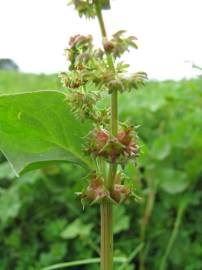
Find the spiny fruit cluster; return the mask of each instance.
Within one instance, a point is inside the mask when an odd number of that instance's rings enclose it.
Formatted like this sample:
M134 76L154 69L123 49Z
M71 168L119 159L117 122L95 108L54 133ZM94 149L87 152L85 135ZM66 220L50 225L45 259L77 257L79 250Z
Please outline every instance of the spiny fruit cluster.
M120 57L121 57L123 53L129 50L129 47L133 47L133 48L137 49L138 47L136 43L137 38L134 36L130 36L126 38L124 38L125 30L119 30L119 31L112 35L112 39L110 40L105 39L103 42L103 44L104 48L107 53L112 53L115 58Z
M80 196L83 206L90 204L90 205L98 203L102 200L104 199L109 200L113 203L118 204L125 202L133 198L136 200L138 199L136 195L134 194L133 189L133 188L128 185L128 187L124 182L125 176L122 174L118 174L113 188L112 190L108 190L104 184L104 180L102 176L98 175L95 172L91 175L89 185L81 192L76 194Z
M121 30L114 34L112 40L104 40L103 43L105 50L99 49L94 49L92 36L88 35L88 36L77 35L70 38L69 44L69 48L65 51L70 64L68 73L62 72L60 76L63 82L64 86L75 90L81 87L86 85L89 81L94 83L99 91L107 91L111 92L116 89L121 92L125 91L129 91L133 89L137 89L142 86L147 78L146 73L142 72L138 72L130 74L127 74L126 69L130 66L121 62L117 62L114 71L109 67L107 59L108 55L114 56L114 59L121 56L124 52L128 51L130 47L137 48L136 42L132 41L137 39L135 37L131 36L124 38L122 36L125 31Z
M105 96L107 92L111 94L116 90L120 92L130 91L133 89L137 89L142 86L147 78L146 74L143 72L138 72L130 74L126 72L129 65L119 62L115 62L115 68L112 70L108 63L108 59L109 55L114 57L114 59L120 56L132 46L136 48L137 46L135 42L136 38L131 36L126 38L122 37L125 31L119 31L113 35L112 41L104 41L105 50L99 49L95 49L93 45L93 40L91 35L85 36L79 34L70 38L69 47L66 51L66 56L70 63L68 72L62 72L59 76L61 79L64 86L68 88L67 99L68 99L73 111L82 119L89 118L99 124L100 116L98 116L97 102ZM106 118L107 114L105 109L104 117Z
M88 147L86 150L87 152L95 157L102 157L111 163L121 164L122 166L126 164L129 159L135 160L139 153L139 147L137 143L137 137L134 131L133 127L125 127L114 137L108 130L100 128L96 128L91 131L88 136Z
M107 99L107 94L113 94L125 92L140 88L144 83L147 78L146 72L138 72L130 74L127 72L129 65L120 61L120 57L131 48L138 49L136 36L127 36L125 31L121 30L112 35L111 39L107 39L105 31L102 28L103 40L103 48L96 49L93 44L93 39L91 35L85 36L78 34L70 38L69 43L69 47L65 50L65 54L69 62L69 68L68 72L63 72L59 75L64 85L68 90L66 95L72 110L77 117L83 121L90 120L92 124L93 128L86 137L85 152L93 158L98 171L92 174L88 187L80 194L82 201L86 201L90 203L94 203L103 199L109 199L114 202L119 203L123 202L132 196L132 189L127 186L125 179L117 180L128 161L135 161L139 153L139 148L135 128L119 123L118 132L111 132L111 125L110 120L111 110L103 105L99 100ZM80 15L89 18L97 17L100 23L102 19L101 10L110 8L110 0L72 0L68 2L74 6ZM107 176L102 174L101 163L108 169L113 167L117 169L115 172L112 187L107 184L109 181L110 169Z

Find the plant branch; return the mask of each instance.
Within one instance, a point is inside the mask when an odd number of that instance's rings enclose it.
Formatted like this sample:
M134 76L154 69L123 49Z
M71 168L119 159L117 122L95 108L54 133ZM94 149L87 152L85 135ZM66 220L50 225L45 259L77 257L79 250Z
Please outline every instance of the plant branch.
M41 270L52 270L66 268L76 266L80 266L84 265L95 264L100 263L100 258L91 258L89 259L79 260L75 261L60 263L56 264L40 269ZM114 262L117 263L125 263L126 261L127 260L123 257L116 257L118 258L114 258Z
M102 38L107 38L107 34L103 18L100 5L100 0L95 0L95 4L96 12L99 23L100 28L102 36Z

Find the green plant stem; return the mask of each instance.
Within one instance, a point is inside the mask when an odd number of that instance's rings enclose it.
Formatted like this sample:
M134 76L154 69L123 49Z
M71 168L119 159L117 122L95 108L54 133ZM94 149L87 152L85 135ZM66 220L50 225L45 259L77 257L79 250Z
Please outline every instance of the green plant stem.
M118 91L116 90L114 90L111 95L111 129L112 135L116 136L118 132ZM113 190L117 169L117 164L110 164L109 173L108 184L108 188L111 190ZM114 66L113 59L112 55L108 55L108 57L107 58L109 67L114 71Z
M118 94L116 90L112 92L111 99L111 131L114 136L116 136L118 132ZM110 163L109 174L108 179L107 186L109 190L113 190L115 180L116 176L117 168L117 164L113 163L111 165Z
M114 136L116 136L118 132L118 92L116 89L111 95L111 131ZM103 40L106 40L107 38L107 33L100 6L100 0L95 0L95 2L96 12ZM116 164L111 164L109 170L109 176L107 181L107 185L108 189L112 190L114 185L114 181L116 176L117 166ZM113 57L111 54L106 53L107 55L107 60L109 68L114 72L115 72Z
M102 38L107 38L107 34L103 18L101 9L100 4L100 0L94 0L95 3L96 13L98 20L102 36Z
M113 190L114 182L115 176L116 178L117 165L115 164L110 164L108 178L107 184L107 188L110 190Z
M172 233L167 245L166 250L163 256L161 261L159 270L166 270L167 260L171 251L172 248L177 236L182 220L185 209L185 207L183 203L181 203L178 209L176 218Z
M117 90L114 90L111 96L111 102L112 108L111 117L112 133L113 135L117 135L118 129L118 94Z
M101 270L112 270L113 268L113 228L112 209L112 205L109 201L105 200L104 199L100 206L101 210Z
M101 270L113 270L113 207L112 203L104 200L101 203L101 261ZM114 136L116 136L118 131L118 92L114 91L111 96L111 131ZM103 41L107 39L107 34L103 18L99 0L94 0L96 11L97 16L102 36ZM110 164L108 176L105 180L106 181L106 185L109 190L113 190L116 176L117 168L117 164ZM108 65L110 70L115 71L114 65L113 58L111 54L106 53Z
M143 216L140 223L140 242L143 246L143 248L142 248L139 256L140 270L144 270L145 268L145 237L146 231L149 221L154 205L156 192L156 186L153 182L150 184L150 188L147 200L146 205Z

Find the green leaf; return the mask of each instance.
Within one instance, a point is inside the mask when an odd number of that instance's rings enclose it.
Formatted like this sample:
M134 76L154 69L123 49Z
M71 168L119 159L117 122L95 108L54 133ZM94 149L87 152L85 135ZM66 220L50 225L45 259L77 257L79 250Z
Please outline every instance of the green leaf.
M62 242L56 242L50 245L50 249L47 251L43 251L40 255L40 264L42 265L46 265L52 263L54 261L55 261L62 260L66 253L66 243ZM54 260L53 259L54 257Z
M162 137L157 138L154 142L151 149L151 153L152 157L156 158L158 160L164 160L170 153L171 149L171 145L168 138L165 136L160 136Z
M10 166L8 162L3 162L5 163L0 164L0 179L5 179L3 178L11 179L15 178L15 175Z
M80 121L75 118L68 105L66 99L65 94L57 91L43 91L39 91L27 93L7 95L0 95L0 149L6 157L15 171L17 176L21 172L43 166L46 162L63 161L70 162L92 167L90 160L85 155L83 152L84 137L90 129L90 123L80 123Z
M169 193L174 194L182 192L187 188L190 183L187 178L187 174L185 172L177 170L170 168L164 168L163 170L159 169L159 171L157 173L157 180L159 184L160 187L165 191Z
M61 236L62 238L67 239L72 239L78 236L85 236L89 235L92 229L92 224L83 224L80 219L77 219L70 224L62 231Z
M114 208L114 234L117 234L121 232L129 229L130 224L130 220L128 216L126 215L125 210L125 209L119 206L118 208Z
M20 209L22 205L22 203L19 196L19 193L16 187L14 186L9 189L4 191L0 198L0 219L3 224L5 224L9 218L14 218L17 216Z
M28 184L34 184L39 178L41 172L39 171L33 171L24 175L19 178L19 181L14 181L12 186L8 188L0 188L0 221L4 224L5 224L11 219L16 218L19 214L21 207L23 206L24 200L26 197L26 191L25 191ZM12 177L13 179L13 174Z

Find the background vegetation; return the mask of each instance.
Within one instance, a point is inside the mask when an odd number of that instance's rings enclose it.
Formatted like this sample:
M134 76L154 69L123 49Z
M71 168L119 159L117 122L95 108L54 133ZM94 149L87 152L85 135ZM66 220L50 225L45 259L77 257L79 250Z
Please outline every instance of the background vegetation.
M120 110L122 120L126 120L135 125L139 125L139 135L142 147L142 153L136 168L128 167L128 175L132 177L136 183L137 191L141 198L138 203L128 205L115 212L115 235L116 241L115 252L116 256L126 257L130 260L124 266L118 265L116 269L125 269L129 270L140 269L140 261L145 260L145 270L167 269L172 270L202 270L202 264L202 180L202 130L201 126L202 112L202 77L190 80L157 82L149 82L144 89L126 96L121 95ZM68 164L48 167L40 171L31 172L23 175L20 179L16 179L4 157L1 154L0 175L0 270L36 270L48 265L59 262L97 257L99 250L99 227L96 206L83 211L79 200L74 193L80 191L85 181L82 170ZM43 89L56 89L63 90L56 75L42 75L24 74L12 71L0 71L0 93L22 92ZM78 268L92 270L97 269L97 264ZM134 252L138 246L141 252L135 256Z

